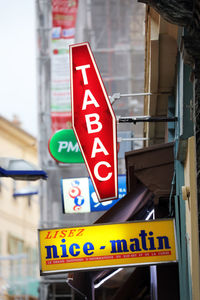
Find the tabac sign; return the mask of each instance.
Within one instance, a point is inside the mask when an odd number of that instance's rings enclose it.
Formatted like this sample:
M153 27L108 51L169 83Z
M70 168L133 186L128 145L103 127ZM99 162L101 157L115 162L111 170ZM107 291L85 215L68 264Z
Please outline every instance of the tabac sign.
M175 242L174 222L171 218L164 220L139 222L116 224L87 226L81 227L39 230L40 260L41 275L52 273L60 273L68 271L104 268L110 267L157 264L159 263L176 262L177 258Z
M117 146L116 119L114 113L105 89L99 72L89 45L88 43L74 44L70 46L71 95L72 103L72 125L77 139L86 165L93 183L99 201L103 201L117 198L118 194L117 181Z

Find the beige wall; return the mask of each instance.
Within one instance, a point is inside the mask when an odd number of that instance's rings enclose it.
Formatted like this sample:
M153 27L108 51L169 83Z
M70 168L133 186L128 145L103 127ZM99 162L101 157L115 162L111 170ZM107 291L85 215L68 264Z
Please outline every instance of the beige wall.
M24 242L23 252L25 252L27 248L38 249L37 231L39 219L39 208L38 195L31 196L29 200L27 196L13 198L13 190L15 186L18 189L28 185L37 186L39 185L39 181L16 181L11 178L0 177L1 184L0 197L0 255L5 256L9 255L8 237L12 236ZM36 139L4 118L0 117L0 157L4 157L21 158L38 165L37 150ZM37 268L39 273L39 265Z
M168 96L172 93L175 81L176 62L177 50L177 39L178 27L165 21L156 11L151 8L148 8L146 16L146 37L145 60L145 92L152 93L152 96L145 96L144 105L144 115L148 115L153 117L166 116L168 115ZM153 144L159 144L165 142L166 128L166 124L164 123L148 122L144 124L144 136L150 139L146 142L146 146L149 146Z
M200 289L199 258L199 245L198 222L198 216L197 197L196 174L196 162L195 143L195 139L196 138L192 137L188 139L188 144L187 155L184 167L185 181L185 185L182 189L183 198L186 204L186 233L188 249L188 253L190 262L189 268L190 276L192 280L192 300L200 300Z

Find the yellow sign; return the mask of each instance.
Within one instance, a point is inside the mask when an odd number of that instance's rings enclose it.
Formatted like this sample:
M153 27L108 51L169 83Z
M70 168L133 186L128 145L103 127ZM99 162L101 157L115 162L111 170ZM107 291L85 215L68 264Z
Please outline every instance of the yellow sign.
M94 269L121 266L127 266L145 264L153 264L177 261L174 228L174 219L159 220L114 224L97 225L80 227L39 230L39 238L41 261L41 275L86 269Z

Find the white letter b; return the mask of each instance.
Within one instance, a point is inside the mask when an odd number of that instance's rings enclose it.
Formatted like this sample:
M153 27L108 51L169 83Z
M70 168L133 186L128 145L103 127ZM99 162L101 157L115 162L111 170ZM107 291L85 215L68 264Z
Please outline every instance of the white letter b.
M100 122L99 121L100 118L98 114L95 113L86 115L85 116L87 128L89 134L92 133L98 132L101 131L102 127L102 123ZM92 119L94 120L91 120Z

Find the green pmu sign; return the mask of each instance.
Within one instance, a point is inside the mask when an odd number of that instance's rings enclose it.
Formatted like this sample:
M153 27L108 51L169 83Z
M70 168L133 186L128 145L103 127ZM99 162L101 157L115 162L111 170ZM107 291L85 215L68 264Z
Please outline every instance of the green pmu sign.
M72 129L64 129L57 131L50 139L48 144L48 148L51 155L56 161L64 163L84 163L84 160L81 153L74 133Z

